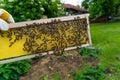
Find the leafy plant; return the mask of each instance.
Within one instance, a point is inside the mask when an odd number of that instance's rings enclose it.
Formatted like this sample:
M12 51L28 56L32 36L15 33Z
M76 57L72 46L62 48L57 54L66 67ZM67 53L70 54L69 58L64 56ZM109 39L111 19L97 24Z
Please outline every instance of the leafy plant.
M36 19L40 19L40 18L42 15L44 11L44 10L39 0L4 0L0 3L2 4L1 7L6 10L10 13L11 13L15 20L15 21L19 22L20 21L32 20Z
M94 48L86 47L82 47L84 48L80 48L78 52L79 52L80 55L85 56L90 56L94 58L97 58L98 57L100 53L100 49L98 48Z
M60 80L60 76L57 74L56 73L52 79L53 80ZM45 75L43 80L49 80L49 78L46 74L46 77Z
M48 76L46 76L45 75L44 80L48 80Z
M52 80L60 80L60 75L59 74L55 74L55 75Z
M60 58L64 60L67 58L67 54L66 53L62 53L64 54L60 55Z
M106 68L106 75L108 75L106 78L108 80L119 80L120 78L119 74L120 76L120 63L114 63L116 62L112 63ZM109 75L109 74L110 74L111 75Z
M46 16L50 18L53 17L58 17L63 15L64 13L64 9L62 7L62 3L61 5L60 0L41 0L42 6L43 7L45 11L43 13L44 15L48 15Z
M20 61L6 64L0 65L0 80L18 80L20 75L27 73L30 69L31 65L28 63L32 60L23 60L25 61Z
M1 5L1 9L2 8L6 10L13 15L14 18L16 22L24 21L33 20L39 19L44 15L48 16L49 18L52 17L56 17L60 16L64 14L64 11L62 7L60 6L62 6L60 2L60 0L2 0L0 1Z
M92 18L95 18L100 15L102 15L107 16L105 17L111 16L117 13L119 9L120 8L118 8L120 3L119 0L84 0L82 3L82 7L83 7L89 10L90 14L91 19Z
M105 78L105 71L98 66L94 66L96 67L85 67L84 69L77 72L74 77L74 80L104 80Z

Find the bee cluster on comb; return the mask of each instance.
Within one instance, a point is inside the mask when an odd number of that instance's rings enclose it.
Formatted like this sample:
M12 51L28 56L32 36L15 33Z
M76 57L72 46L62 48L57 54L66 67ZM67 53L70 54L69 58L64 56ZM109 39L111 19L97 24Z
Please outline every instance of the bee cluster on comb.
M40 24L41 23L26 24L26 26L24 27L15 28L11 29L10 30L6 32L0 31L1 38L2 37L6 37L8 38L10 42L9 47L13 46L15 43L16 42L23 39L24 38L25 40L23 50L29 53L35 54L38 53L52 51L50 50L54 51L55 54L58 55L63 53L65 48L75 46L81 46L82 44L86 44L86 42L88 42L87 24L87 19L85 18L80 19L82 18L77 17L72 20L65 21L61 21L60 19L57 20L55 19L48 23L44 23ZM14 39L13 37L14 34Z

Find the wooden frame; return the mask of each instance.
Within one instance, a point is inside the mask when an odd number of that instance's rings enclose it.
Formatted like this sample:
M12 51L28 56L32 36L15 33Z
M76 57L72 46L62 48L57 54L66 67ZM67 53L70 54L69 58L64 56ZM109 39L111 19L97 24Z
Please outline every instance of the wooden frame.
M89 18L89 14L83 14L81 15L70 16L64 17L52 18L48 19L44 19L31 21L21 22L16 23L12 24L9 24L10 28L14 28L23 27L27 25L25 24L31 25L29 24L38 23L47 23L52 21L50 20L56 20L54 19L59 20L60 19L62 21L72 20L78 17L82 19L82 18L86 18L87 20L87 24L88 24L87 28L88 32L87 30L88 38L89 40L87 44L84 44L80 46L77 46L65 48L65 51L75 49L79 47L84 47L92 45L90 33ZM27 56L18 57L6 60L2 60L1 59L0 64L4 64L17 61L22 60L23 60L36 57L37 56L43 56L49 54L53 54L53 51L49 51L49 52L40 53L36 54L26 55Z

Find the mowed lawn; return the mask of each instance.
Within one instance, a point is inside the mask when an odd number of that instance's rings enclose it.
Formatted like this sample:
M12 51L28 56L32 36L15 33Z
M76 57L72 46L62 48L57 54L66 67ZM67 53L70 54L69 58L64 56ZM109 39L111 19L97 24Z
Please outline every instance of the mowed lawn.
M108 76L112 77L108 80L120 80L120 22L113 22L109 23L100 23L92 24L90 25L91 31L91 35L93 46L97 47L101 49L100 60L100 61L99 65L105 68L108 68L111 74Z

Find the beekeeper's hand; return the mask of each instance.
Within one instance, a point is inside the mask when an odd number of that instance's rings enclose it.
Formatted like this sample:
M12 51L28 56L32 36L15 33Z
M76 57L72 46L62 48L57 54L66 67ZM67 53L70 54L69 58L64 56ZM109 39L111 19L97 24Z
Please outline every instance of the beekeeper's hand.
M7 31L9 29L9 25L7 24L14 23L15 22L11 14L10 14L6 11L4 9L0 9L0 30Z

